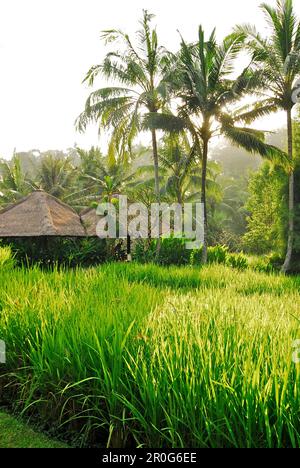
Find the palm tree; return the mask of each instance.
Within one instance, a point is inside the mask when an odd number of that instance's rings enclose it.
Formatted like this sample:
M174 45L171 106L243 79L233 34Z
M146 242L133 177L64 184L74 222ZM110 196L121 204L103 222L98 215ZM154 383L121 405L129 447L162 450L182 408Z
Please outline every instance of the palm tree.
M244 38L243 34L232 34L224 39L220 45L216 43L215 30L206 42L202 27L200 26L197 44L188 45L182 38L181 49L176 56L171 57L169 67L171 71L168 77L170 87L178 101L178 111L176 116L168 114L160 115L149 114L146 118L145 126L177 132L187 129L191 134L196 149L201 155L201 201L204 207L204 243L202 257L202 262L207 263L207 234L208 228L207 205L207 177L208 155L212 138L224 134L232 143L253 153L258 153L267 158L282 157L283 153L279 149L264 143L264 133L251 128L238 126L238 123L251 122L265 113L263 106L247 109L238 107L240 100L246 96L257 85L256 81L247 69L236 80L232 79L235 60L243 46Z
M103 158L103 161L98 163L98 171L95 175L87 174L83 174L83 177L89 185L89 191L94 195L89 199L99 200L107 202L111 202L115 195L123 195L126 191L127 185L134 179L135 173L129 166L117 163L118 162L112 163Z
M81 148L77 147L76 152L80 159L79 165L80 173L84 175L95 175L102 171L103 161L104 161L104 157L100 148L92 146L89 150L85 150Z
M164 139L162 147L160 149L160 160L162 168L167 172L164 183L163 192L173 200L175 198L178 203L182 204L188 199L192 192L193 188L193 179L198 168L195 146L191 146L188 139L185 135L167 135Z
M23 170L21 164L20 159L15 155L10 162L4 160L0 161L0 204L4 205L8 203L12 203L17 201L28 194L32 189L33 187L31 182L27 175Z
M80 161L75 173L77 177L75 183L69 193L64 196L64 201L71 205L79 211L98 204L99 200L109 202L114 198L114 195L127 194L133 191L129 189L139 182L137 176L138 172L136 167L132 164L128 164L121 161L111 161L108 156L104 156L99 148L91 147L90 151L76 148Z
M46 154L41 160L38 168L38 172L36 178L37 182L36 185L50 194L60 199L64 200L68 194L74 190L75 183L77 176L76 171L71 162L70 158L62 158L56 157L51 154Z
M103 37L107 44L121 42L123 49L119 51L115 51L107 54L102 64L94 66L89 70L85 79L89 86L93 86L96 76L101 75L107 80L116 82L119 86L101 88L91 93L86 103L85 110L79 117L77 121L77 127L80 131L84 131L90 122L97 122L100 128L112 130L109 148L109 158L112 163L118 153L125 161L130 157L133 141L142 128L142 117L146 112L157 113L165 107L166 97L166 90L161 77L165 53L163 48L159 46L156 30L151 28L152 15L144 10L141 24L142 28L137 33L137 42L136 46L127 34L119 30L111 30L103 32ZM151 130L155 183L156 200L160 201L159 172L159 165L156 129Z
M238 31L244 33L248 39L248 46L253 55L253 70L260 79L261 87L265 90L266 98L266 113L273 112L280 109L286 111L287 123L288 157L290 161L289 182L289 221L287 251L285 260L282 270L285 274L290 269L293 251L294 237L294 221L295 195L293 163L293 139L292 110L295 104L292 99L296 81L300 74L300 24L295 14L292 0L278 0L275 8L265 3L260 6L265 14L270 33L269 37L265 39L256 31L255 27L249 25L239 26Z

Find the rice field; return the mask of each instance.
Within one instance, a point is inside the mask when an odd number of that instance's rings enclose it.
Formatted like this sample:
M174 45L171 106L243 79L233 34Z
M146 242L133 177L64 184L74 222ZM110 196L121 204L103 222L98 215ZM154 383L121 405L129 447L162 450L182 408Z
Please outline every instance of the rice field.
M21 415L24 421L33 421L45 431L75 446L122 447L193 447L300 447L300 366L293 362L293 341L300 338L300 279L232 269L222 266L168 268L134 264L107 264L97 268L62 271L49 271L3 268L0 272L0 338L7 343L7 363L0 365L0 404Z

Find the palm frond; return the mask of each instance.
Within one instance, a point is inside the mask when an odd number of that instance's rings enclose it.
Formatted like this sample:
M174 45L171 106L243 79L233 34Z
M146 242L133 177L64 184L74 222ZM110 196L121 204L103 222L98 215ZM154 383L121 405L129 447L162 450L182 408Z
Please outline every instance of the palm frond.
M286 168L290 168L290 162L287 154L275 146L266 144L263 140L264 133L248 128L242 128L231 126L224 126L223 131L226 136L233 144L246 150L250 153L259 155L271 161L281 165Z

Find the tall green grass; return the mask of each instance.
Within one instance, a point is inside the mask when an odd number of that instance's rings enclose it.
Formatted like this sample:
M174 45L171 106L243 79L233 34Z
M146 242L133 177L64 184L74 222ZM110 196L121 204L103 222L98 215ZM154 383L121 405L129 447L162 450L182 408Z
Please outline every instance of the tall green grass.
M300 447L300 369L292 361L292 342L299 337L299 279L230 269L223 266L211 266L204 268L164 268L152 265L113 264L87 270L42 272L37 269L2 269L0 275L0 338L7 342L8 358L6 366L0 368L0 402L11 406L25 417L37 419L46 429L50 428L76 445L170 447Z

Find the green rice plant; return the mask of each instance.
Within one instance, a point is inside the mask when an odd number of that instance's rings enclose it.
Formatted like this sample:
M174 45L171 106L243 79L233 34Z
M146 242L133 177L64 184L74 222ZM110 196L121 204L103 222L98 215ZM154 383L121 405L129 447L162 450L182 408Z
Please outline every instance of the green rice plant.
M15 264L14 258L10 247L8 246L4 246L6 247L0 247L0 269L6 268L9 269L13 268Z
M110 264L88 269L42 271L37 268L28 269L0 270L0 338L7 343L7 363L0 366L0 403L29 419L39 422L41 426L77 446L126 447L300 447L300 367L292 362L293 341L300 338L299 321L300 279L229 268L216 264L203 267L167 267L133 264Z

